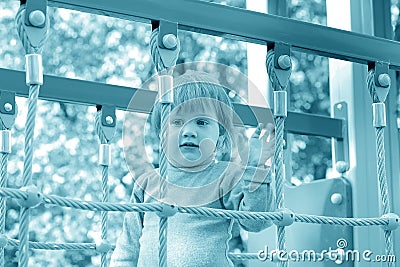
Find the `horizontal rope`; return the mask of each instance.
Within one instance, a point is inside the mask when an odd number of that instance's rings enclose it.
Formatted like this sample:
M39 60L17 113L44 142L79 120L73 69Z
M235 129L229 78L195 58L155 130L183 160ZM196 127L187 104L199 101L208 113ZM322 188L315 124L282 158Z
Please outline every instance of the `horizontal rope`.
M94 243L61 243L41 242L37 242L29 241L29 248L35 249L48 250L96 250L96 244ZM16 247L20 246L19 245L19 240L13 239L8 239L8 245Z
M388 220L383 218L350 218L334 217L314 215L296 214L295 215L295 221L298 222L308 223L323 224L335 225L350 226L377 226L386 225L388 224Z
M87 201L77 200L69 198L50 195L43 195L43 200L45 204L51 204L65 207L85 210L100 211L136 212L161 212L163 208L162 204L138 203L128 203L124 204L114 203L106 203L91 201ZM261 221L270 220L282 220L283 214L282 212L255 212L228 210L217 209L202 207L177 207L177 212L198 215L209 217L230 219L251 220ZM382 218L347 218L299 214L295 214L295 222L336 225L349 226L373 226L388 225L390 219ZM0 188L0 196L21 199L26 199L28 194L28 193L18 189L4 188Z
M258 259L258 253L228 253L229 258L232 260L253 260Z

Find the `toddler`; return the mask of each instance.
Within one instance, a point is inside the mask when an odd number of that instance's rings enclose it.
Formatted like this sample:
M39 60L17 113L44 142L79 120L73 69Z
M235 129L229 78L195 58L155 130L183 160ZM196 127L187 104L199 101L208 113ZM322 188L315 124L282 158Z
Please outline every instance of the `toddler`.
M131 203L156 203L161 202L178 206L205 207L230 210L271 212L274 208L274 199L269 168L265 164L274 154L274 133L272 125L268 125L264 135L261 124L250 139L245 164L238 163L238 149L244 149L236 146L233 122L235 114L232 104L224 88L207 73L189 71L174 79L173 99L172 110L165 123L166 131L165 153L168 163L165 189L160 193L161 177L157 169L141 175L135 182ZM231 231L234 219L212 218L191 214L178 213L168 218L167 255L168 267L223 267L234 266L228 256L228 242L232 236ZM148 267L158 267L158 246L159 218L157 214L152 212L140 213L132 212L126 214L121 235L118 239L111 260L111 267L133 266ZM272 224L268 221L238 220L239 225L248 231L256 232L265 229ZM151 115L151 122L157 134L161 134L161 104L157 102Z

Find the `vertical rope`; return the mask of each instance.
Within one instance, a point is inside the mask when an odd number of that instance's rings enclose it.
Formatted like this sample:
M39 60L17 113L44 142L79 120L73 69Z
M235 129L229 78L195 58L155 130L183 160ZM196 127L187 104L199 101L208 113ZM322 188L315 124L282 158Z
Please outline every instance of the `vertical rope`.
M280 115L274 115L275 119L276 129L276 148L274 158L274 162L276 185L276 201L277 209L282 209L285 207L284 200L284 191L285 177L283 161L284 133L284 129L285 117ZM274 64L275 50L269 50L267 54L266 65L270 80L275 92L276 91L285 91L285 88L280 86L275 70ZM286 235L285 226L277 225L277 244L279 251L286 251ZM278 266L285 267L289 266L287 261L278 261ZM276 113L276 110L273 112Z
M3 188L7 186L7 172L8 158L8 154L6 153L1 153L1 172L0 183L0 187L4 187ZM0 234L5 234L5 229L6 209L6 199L5 197L1 197L0 202L0 217L1 215L0 222ZM0 266L4 266L4 249L2 246L0 253Z
M32 167L34 147L34 134L35 124L37 109L37 102L39 93L40 85L34 85L29 88L28 110L27 119L25 130L25 145L24 149L25 153L24 163L23 178L23 186L27 186L32 184ZM19 254L19 266L24 267L28 266L29 254L29 231L30 209L25 207L21 207L20 214L19 241L20 239Z
M383 121L375 122L375 118L374 121L375 131L376 141L376 146L377 174L379 190L380 200L381 215L387 214L391 212L391 205L389 196L389 192L387 180L385 161L384 132L384 128L386 124L385 118ZM383 104L383 110L379 112L385 113L384 106L383 102L386 100L378 98L377 90L381 90L375 83L375 76L376 74L374 69L372 69L368 72L367 79L367 86L373 102L374 103ZM393 246L392 231L388 230L384 230L385 246L386 255L394 255L393 250ZM374 117L377 115L377 118L381 119L378 113L378 110L374 110ZM391 267L395 266L393 262L387 262L387 266ZM390 79L389 81L389 88L390 86Z
M7 173L8 157L8 153L3 152L1 153L0 164L1 171L0 176L0 187L5 188L7 185ZM5 229L6 209L6 198L1 196L0 201L0 234L5 234ZM4 261L4 247L2 247L0 251L0 266L4 266L5 262ZM0 123L0 130L4 130L6 129L3 124L4 123Z
M105 203L109 201L109 195L108 174L108 166L102 166L102 202ZM102 211L101 214L101 239L103 240L107 240L108 230L108 212L106 211ZM107 259L107 252L103 252L102 254L101 252L101 265L102 267L106 267Z
M384 134L384 127L375 127L376 138L377 160L377 172L379 188L380 193L381 201L380 200L382 210L382 214L386 214L391 212L391 205L389 197L389 193L387 181L385 162ZM385 243L385 247L386 255L394 255L393 248L392 231L385 230L384 233ZM388 262L388 267L394 267L394 262Z
M37 81L38 82L29 81L30 86L29 88L28 111L27 120L25 128L25 146L24 150L25 154L23 176L23 186L27 186L32 184L32 165L34 146L34 132L37 107L37 102L41 83ZM32 29L35 27L26 27L24 23L26 7L25 5L21 5L16 15L16 25L18 33L26 54L34 53L35 54L40 54L43 48L45 42L48 36L49 22L48 16L46 14L46 21L44 29ZM29 222L30 212L29 208L21 207L20 212L20 217L19 238L20 242L19 249L19 267L26 267L28 264L29 254L28 256L29 249L29 245L28 241L29 237ZM34 78L40 78L41 65L35 71L38 73L29 73L29 75L34 74L38 76ZM32 43L28 35L34 33L31 31L35 31L35 43ZM28 77L28 69L27 71L27 79Z
M108 165L101 165L102 179L102 202L105 203L109 201L109 187L108 183L109 173L109 169ZM96 130L100 140L100 144L109 144L109 140L106 137L103 131L101 124L101 109L96 114L95 120L95 124ZM103 243L107 239L108 235L108 211L101 211L101 238ZM107 252L101 252L101 267L106 267L107 261Z
M381 205L382 203L382 214L386 214L390 212L391 206L389 196L387 180L386 175L385 159L384 136L384 128L382 127L377 127L376 129L375 127L376 138L377 160L377 172L379 184L379 188L382 200Z
M166 188L168 163L167 158L165 154L165 149L167 140L168 128L165 123L170 113L171 109L171 103L161 103L162 107L161 114L161 133L159 162L159 166L160 174L162 178L159 190L160 190L160 200L164 197L166 193ZM170 50L168 57L164 56L163 58L160 53L160 49L158 46L158 42L159 28L155 28L152 32L150 40L150 48L152 59L156 69L158 73L164 72L168 73L167 67L175 64L179 54L179 39L175 50ZM167 240L168 218L167 216L160 216L159 225L159 266L163 267L167 267ZM165 58L169 62L163 62Z
M284 172L283 159L284 125L285 117L275 117L276 129L276 151L274 159L275 163L276 192L277 209L281 209L285 207L284 200L284 187L285 181ZM277 237L278 235L277 243L279 251L286 251L286 245L285 247L286 237L286 232L284 226L277 226ZM288 263L283 261L279 261L279 266L288 266Z
M160 186L160 200L164 197L166 193L166 187L167 175L168 163L167 158L165 154L166 142L167 142L168 128L166 122L171 110L171 105L167 103L162 103L161 120L161 125L162 133L161 131L160 150L160 158L159 156L160 162L160 174L162 178ZM159 223L160 223L159 228L159 262L161 267L167 267L167 237L168 221L168 217L162 216L161 215Z

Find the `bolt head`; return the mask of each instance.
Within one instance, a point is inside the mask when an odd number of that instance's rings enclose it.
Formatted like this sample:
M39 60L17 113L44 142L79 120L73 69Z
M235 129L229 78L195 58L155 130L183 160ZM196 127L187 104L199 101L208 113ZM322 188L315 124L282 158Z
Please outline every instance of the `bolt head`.
M286 70L290 68L291 66L291 60L290 56L286 55L282 55L280 56L279 56L278 60L278 64L281 69Z
M390 76L388 74L384 73L378 76L378 82L380 86L385 87L389 87L391 82Z
M164 45L167 49L174 49L177 45L178 41L176 36L173 34L166 34L165 36L164 34L162 41Z
M37 27L45 23L46 18L44 13L42 11L38 10L33 10L29 15L29 21L32 25Z
M336 164L336 170L340 173L342 174L348 171L349 169L349 164L346 162L342 161L338 161Z
M11 103L5 103L4 105L4 109L8 112L12 111L13 107Z
M335 193L331 195L331 203L335 205L339 205L343 202L343 198L342 194L338 193Z
M105 120L108 125L114 124L113 123L114 121L112 117L110 116L106 116Z

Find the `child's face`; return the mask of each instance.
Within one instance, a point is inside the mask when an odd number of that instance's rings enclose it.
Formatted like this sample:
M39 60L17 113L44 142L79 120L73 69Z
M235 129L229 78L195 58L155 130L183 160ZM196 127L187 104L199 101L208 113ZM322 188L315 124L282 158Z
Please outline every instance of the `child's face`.
M190 109L190 112L187 108L183 107L182 108L173 110L169 117L169 121L167 147L167 152L168 160L176 167L191 167L202 166L209 163L214 159L217 142L219 138L219 124L217 120L217 116L215 110L209 110L206 112L200 109Z

